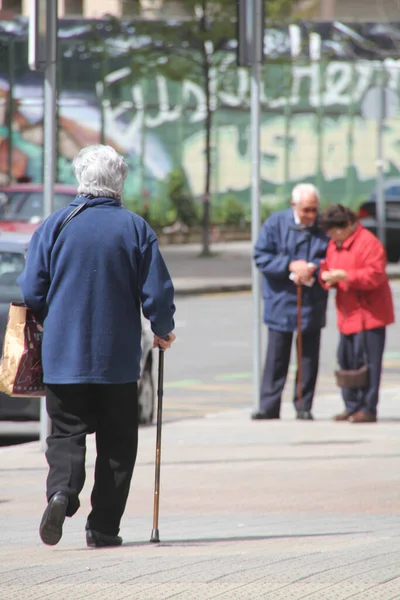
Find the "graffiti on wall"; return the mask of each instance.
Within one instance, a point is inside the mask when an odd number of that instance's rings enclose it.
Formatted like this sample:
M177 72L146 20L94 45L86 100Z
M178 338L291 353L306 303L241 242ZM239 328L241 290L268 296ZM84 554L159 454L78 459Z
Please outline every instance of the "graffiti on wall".
M377 84L384 68L386 86L397 97L399 92L400 60L386 59L382 64L371 61L273 65L265 75L262 86L261 169L264 195L272 196L277 188L305 179L318 182L328 200L356 201L371 188L375 180L377 151L377 123L364 117L371 112L365 104L368 90ZM74 184L71 161L82 146L103 141L125 154L131 169L125 192L130 195L140 195L144 189L152 195L174 165L183 165L193 194L200 197L203 191L205 168L204 158L206 101L202 87L191 80L173 84L160 75L150 81L134 82L130 69L123 67L112 72L92 90L79 94L63 89L59 100L58 181ZM232 191L247 198L251 179L249 94L250 86L249 73L242 69L222 88L216 73L212 87L213 129L212 133L213 193L219 195ZM9 87L5 75L0 81L0 183L5 183L8 177L10 147L12 151L12 178L27 174L34 181L41 181L43 153L43 105L41 87L31 82L17 82L13 89L11 144L9 133ZM392 175L400 172L400 122L393 113L384 128L385 173Z

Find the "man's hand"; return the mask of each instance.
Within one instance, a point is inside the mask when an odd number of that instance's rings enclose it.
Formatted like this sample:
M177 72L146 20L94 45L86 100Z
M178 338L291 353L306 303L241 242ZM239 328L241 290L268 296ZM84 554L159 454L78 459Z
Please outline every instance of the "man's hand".
M346 271L341 269L333 269L328 271L324 271L321 275L321 279L325 282L325 284L329 287L336 285L340 281L345 281L347 276Z
M289 269L295 276L294 282L298 285L303 281L307 281L312 278L313 274L314 274L316 269L316 265L311 265L304 260L294 260L289 265Z
M155 335L154 336L153 344L153 348L160 348L164 350L165 350L169 349L174 341L175 341L176 337L174 333L170 332L167 337L169 338L167 339L161 338Z

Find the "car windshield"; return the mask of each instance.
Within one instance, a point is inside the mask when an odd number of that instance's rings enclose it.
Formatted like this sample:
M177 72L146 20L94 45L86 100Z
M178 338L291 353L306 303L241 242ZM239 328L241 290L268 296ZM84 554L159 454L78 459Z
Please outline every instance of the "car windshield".
M25 258L23 254L18 252L8 252L0 251L0 287L7 286L17 286L17 278L22 272L24 268L25 262Z
M8 202L3 212L0 210L0 217L6 220L28 221L37 219L42 221L43 217L43 192L14 192L8 194ZM73 201L76 195L65 193L56 193L54 196L54 203L53 210L55 211L66 206Z

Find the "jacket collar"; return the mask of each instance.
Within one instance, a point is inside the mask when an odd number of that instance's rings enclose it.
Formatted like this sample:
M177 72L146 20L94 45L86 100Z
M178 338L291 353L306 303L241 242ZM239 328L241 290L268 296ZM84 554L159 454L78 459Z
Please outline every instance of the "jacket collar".
M363 227L358 221L357 226L352 234L339 246L336 246L340 249L349 249L360 234L363 228Z
M121 201L114 198L108 197L95 197L80 195L79 194L71 204L73 206L77 206L83 203L83 202L87 202L89 207L92 206L104 205L105 206L116 206L121 207Z

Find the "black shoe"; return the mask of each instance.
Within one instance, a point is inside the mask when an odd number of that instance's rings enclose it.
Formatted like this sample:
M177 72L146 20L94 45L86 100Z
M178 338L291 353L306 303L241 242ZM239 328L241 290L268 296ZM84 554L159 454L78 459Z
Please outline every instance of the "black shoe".
M309 411L298 411L297 414L296 418L302 420L314 420L312 413Z
M88 547L101 547L120 546L122 543L122 539L119 535L114 536L105 534L91 529L86 529L86 541Z
M281 416L277 413L261 412L257 412L252 414L251 418L253 419L251 420L261 420L266 419L270 420L275 419L279 419L280 417Z
M60 540L62 536L62 529L65 518L69 500L67 495L63 492L57 492L51 498L43 515L39 530L40 536L43 542L48 545L56 545Z

